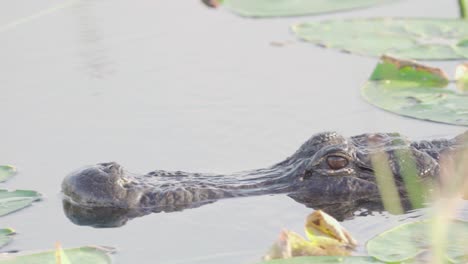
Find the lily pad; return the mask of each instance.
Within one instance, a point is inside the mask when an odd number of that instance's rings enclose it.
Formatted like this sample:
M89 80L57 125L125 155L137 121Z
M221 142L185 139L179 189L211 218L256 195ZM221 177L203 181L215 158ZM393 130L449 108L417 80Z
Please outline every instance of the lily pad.
M364 257L352 256L345 257L335 256L313 256L311 257L298 257L287 259L278 259L262 262L258 264L318 264L357 264L378 263L383 263L372 257L368 257L362 256Z
M16 174L16 168L10 165L0 165L0 182L4 182L6 181Z
M4 247L6 245L11 242L12 238L12 237L15 233L16 232L12 229L10 228L6 228L4 229L0 229L0 248Z
M352 9L365 7L392 1L386 0L351 0L341 1L319 0L218 0L219 3L240 15L250 17L269 17L292 16L310 15L324 13L347 10ZM217 6L212 4L210 6Z
M24 208L28 206L34 202L41 199L41 194L35 191L25 190L7 191L9 190L0 190L0 217Z
M468 58L468 46L465 42L468 38L468 20L444 19L400 18L373 18L369 19L356 19L340 20L318 21L294 25L292 29L297 36L304 40L320 45L362 55L379 56L383 54L389 54L400 57L412 59L433 60L461 59Z
M384 55L369 81L363 87L361 91L363 97L370 103L381 108L401 115L420 119L465 126L468 126L468 94L456 91L456 89L441 88L447 81L444 73L435 71L435 69L413 62L395 59L389 59ZM394 74L393 70L399 71L406 74L405 76ZM381 69L390 68L388 75ZM392 70L392 64L397 68ZM405 70L409 68L413 70Z
M316 210L306 218L305 228L306 234L309 240L304 239L301 235L291 231L283 230L278 239L272 246L268 252L263 258L264 260L281 259L287 259L300 256L345 256L350 255L351 251L358 243L345 228L341 226L336 219L320 210Z
M447 86L449 82L448 77L442 70L417 63L413 61L399 59L384 55L383 55L370 78L371 81L386 81L390 80L397 81L403 81L408 83L410 87L443 87Z
M107 248L96 247L90 246L85 247L67 249L63 250L61 254L66 255L66 261L61 261L62 263L79 264L108 264L113 263L109 255L111 251ZM17 254L5 254L0 257L0 264L22 264L26 263L31 264L54 264L61 263L56 261L57 259L57 251L45 251L43 252L28 254L24 255L23 253Z
M456 69L455 77L458 89L463 92L468 92L468 63L464 63L464 64L459 65Z
M352 236L336 219L320 210L317 210L308 216L306 220L305 229L306 234L308 238L311 242L314 242L322 248L333 245L335 247L340 246L344 246L350 248L356 248L357 242Z
M410 261L420 256L422 256L430 250L432 241L431 235L435 227L432 222L425 220L401 225L380 234L368 241L367 246L368 254L384 262L395 262ZM446 238L448 242L445 251L447 259L456 263L456 261L468 258L468 249L466 246L468 243L468 222L458 221L450 221L445 227L447 230Z
M281 259L286 259L301 256L318 256L327 255L328 251L333 251L334 255L349 255L346 250L343 249L337 241L331 240L331 244L327 244L327 249L321 247L316 243L309 241L305 239L300 235L292 231L284 230L280 233L279 238L272 246L268 252L263 258L264 260Z

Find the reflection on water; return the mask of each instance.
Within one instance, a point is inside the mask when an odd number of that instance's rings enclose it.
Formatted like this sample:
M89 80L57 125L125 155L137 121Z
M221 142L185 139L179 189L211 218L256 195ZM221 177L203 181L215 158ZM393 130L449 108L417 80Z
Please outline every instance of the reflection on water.
M66 215L72 222L78 225L81 225L97 227L119 227L125 225L129 219L136 217L146 215L141 212L132 212L126 209L111 207L81 207L68 201L69 200L63 199L63 208Z
M95 14L95 1L84 0L74 6L72 11L76 18L78 26L77 31L80 45L77 46L81 49L77 52L83 60L83 67L90 77L98 79L102 79L109 75L113 74L115 71L115 64L107 51L107 48L103 42L104 34L102 30L99 26L99 22Z
M153 213L158 213L162 211L140 208L136 208L128 209L112 207L84 207L71 202L67 199L63 199L63 209L66 216L76 225L90 226L100 228L119 227L124 225L130 220L134 218L141 217ZM351 219L357 216L366 216L375 213L379 213L385 211L381 201L369 201L363 200L334 203L322 203L319 201L312 201L296 200L296 201L316 210L320 209L329 214L340 221ZM418 208L413 208L407 198L394 202L403 205L404 214Z

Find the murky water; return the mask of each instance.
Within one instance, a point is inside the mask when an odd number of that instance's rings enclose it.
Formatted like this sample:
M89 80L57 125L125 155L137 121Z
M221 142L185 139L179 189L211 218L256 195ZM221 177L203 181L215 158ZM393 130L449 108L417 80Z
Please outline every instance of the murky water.
M360 98L359 89L376 64L376 59L345 54L323 49L298 41L288 32L288 26L295 22L329 18L361 16L409 16L458 17L456 1L438 0L413 0L357 11L324 16L263 20L243 19L225 11L208 10L198 1L158 1L84 0L80 1L36 0L17 0L0 2L0 99L1 141L0 162L19 166L20 174L4 185L9 188L35 189L44 194L45 200L27 209L0 219L0 226L12 226L19 233L7 250L27 250L51 248L57 240L67 247L95 244L117 247L116 263L253 263L263 254L284 227L301 232L305 216L312 211L283 195L224 200L196 209L167 214L154 214L132 220L122 228L98 229L73 225L62 213L59 184L66 174L83 165L116 160L131 171L144 173L156 169L214 172L228 172L268 166L290 155L312 134L326 130L335 130L347 135L376 131L397 131L414 138L449 136L462 132L463 128L404 118L374 108ZM361 242L384 230L421 212L402 216L376 214L343 222ZM434 63L452 72L456 62ZM277 42L288 44L278 47Z

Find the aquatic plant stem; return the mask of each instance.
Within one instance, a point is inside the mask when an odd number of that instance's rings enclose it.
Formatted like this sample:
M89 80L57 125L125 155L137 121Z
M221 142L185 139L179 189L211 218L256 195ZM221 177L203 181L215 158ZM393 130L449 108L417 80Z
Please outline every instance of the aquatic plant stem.
M460 14L461 18L464 19L468 19L467 15L468 11L467 0L459 0Z

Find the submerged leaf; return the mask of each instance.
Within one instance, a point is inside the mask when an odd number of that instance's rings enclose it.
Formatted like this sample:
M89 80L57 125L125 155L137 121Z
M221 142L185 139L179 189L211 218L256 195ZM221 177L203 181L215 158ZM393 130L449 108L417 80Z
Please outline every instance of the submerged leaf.
M11 242L12 238L12 237L15 233L16 232L12 229L10 228L6 228L4 229L0 229L0 248L4 247L6 245Z
M297 0L293 1L289 0L223 0L217 2L228 8L238 14L243 16L254 17L268 17L291 16L309 15L339 11L365 7L392 1L386 0L351 0L341 1L319 0Z
M384 262L395 262L410 261L418 257L423 257L423 255L428 253L431 248L432 241L431 235L433 230L440 227L434 226L433 222L425 220L401 225L380 234L368 241L367 246L368 254ZM446 257L452 261L457 260L462 260L468 256L468 247L465 246L468 244L468 222L459 221L455 220L448 223L443 228L448 230L446 237L448 242L447 248L443 249L446 253ZM463 262L455 262L458 263L465 263Z
M35 191L25 190L18 190L14 191L0 190L0 217L8 214L26 207L33 203L33 202L41 199L41 194Z
M10 165L1 165L0 168L0 182L4 182L6 181L16 174L16 168Z
M67 257L67 261L72 264L109 264L112 262L110 256L111 250L107 248L97 247L92 246L83 247L62 250L64 255L65 253ZM56 250L51 251L45 251L37 253L29 254L22 254L24 253L16 254L5 254L0 256L0 264L22 264L26 263L31 264L57 264L56 260ZM66 264L67 262L62 262L62 264Z
M414 59L439 60L468 58L468 47L465 43L468 32L468 21L455 19L431 19L409 18L374 18L372 19L359 19L339 20L319 21L299 24L292 27L295 34L304 40L330 48L338 49L364 55L377 56L385 54Z

